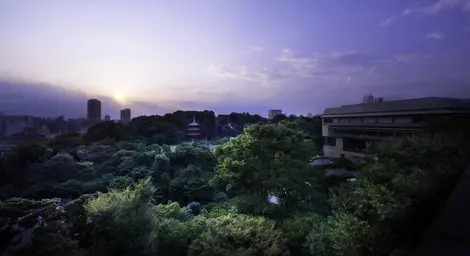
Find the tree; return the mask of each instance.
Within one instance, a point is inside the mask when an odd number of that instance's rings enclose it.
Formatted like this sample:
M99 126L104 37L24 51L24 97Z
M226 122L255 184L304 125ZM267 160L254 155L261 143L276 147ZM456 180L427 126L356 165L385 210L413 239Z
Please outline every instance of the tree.
M154 192L150 180L145 180L138 183L134 189L127 188L123 190L112 190L105 194L101 194L96 198L89 200L85 205L88 216L88 221L91 226L89 240L92 244L93 251L100 252L106 255L153 255L157 249L157 225L155 215L152 209L151 199Z
M312 246L317 247L309 254L309 248L310 244L305 242L309 239L314 240L313 236L318 237L324 238L326 234L321 225L325 220L326 218L322 216L317 214L313 214L309 213L309 214L297 216L294 216L282 222L281 226L283 233L283 243L289 250L291 255L321 255L323 250L329 247L324 241L312 241ZM312 238L308 236L312 233Z
M195 201L203 203L208 203L212 200L214 193L214 189L208 183L209 178L210 176L202 172L201 168L191 165L186 168L180 171L179 175L172 180L169 185L169 199L173 201L177 201L183 205Z
M313 141L317 147L317 150L321 150L323 146L324 140L322 133L322 121L321 116L315 116L311 118L300 116L302 117L291 117L288 119L280 121L290 128L301 131L305 133L307 137Z
M259 196L262 201L267 201L269 193L274 193L286 203L292 199L298 199L302 193L310 188L307 183L310 169L309 161L313 151L313 145L310 141L306 139L303 133L289 128L281 124L268 124L266 125L256 124L247 128L242 135L231 139L228 143L216 147L215 154L218 159L218 171L214 180L224 184L227 190L240 188L251 194Z
M354 247L357 255L388 255L397 247L412 249L417 245L442 208L448 197L453 190L461 172L464 170L470 159L468 139L450 134L436 134L431 135L412 137L405 137L393 142L385 142L379 146L380 151L376 155L377 159L370 163L358 175L358 180L354 185L344 184L340 187L333 190L332 203L335 212L345 218L338 218L344 224L336 226L338 237L342 237L343 243L335 245L335 251L345 253ZM355 224L358 229L351 229Z
M222 216L208 219L202 216L197 216L191 220L192 224L199 224L200 228L200 235L192 241L188 251L188 255L214 255L227 256L238 255L242 256L259 255L270 255L274 256L283 254L281 247L281 234L280 230L276 229L273 221L260 217L254 217L241 214L230 214Z
M35 163L40 163L45 161L51 157L53 153L53 151L42 143L31 141L28 141L21 143L10 150L4 156L2 165L5 172L1 175L0 180L4 181L8 181L14 184L22 183L22 179L25 178L24 173L29 165Z
M109 138L119 141L127 139L129 136L129 129L127 125L122 123L118 123L113 121L109 121L100 123L89 128L87 132L83 137L84 140L89 143L96 142L104 139Z
M272 119L273 122L276 123L280 122L284 120L287 120L287 116L284 114L281 114L274 116Z
M10 170L18 170L23 169L32 163L45 161L48 157L52 156L52 150L43 144L38 142L30 141L26 141L16 146L7 152L3 160L4 167Z
M49 146L57 152L58 151L62 149L67 149L74 148L82 144L83 144L82 138L80 133L70 133L68 134L60 135L56 137L49 142Z

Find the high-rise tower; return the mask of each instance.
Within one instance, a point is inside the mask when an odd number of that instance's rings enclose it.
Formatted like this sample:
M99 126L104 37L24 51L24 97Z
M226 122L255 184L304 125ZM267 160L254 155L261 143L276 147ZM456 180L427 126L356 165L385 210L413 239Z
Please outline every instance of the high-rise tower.
M87 103L87 119L90 121L100 121L101 119L101 103L99 100L95 99L89 99Z
M131 119L131 110L127 108L128 109L124 109L120 111L120 116L121 122L125 123L129 123Z

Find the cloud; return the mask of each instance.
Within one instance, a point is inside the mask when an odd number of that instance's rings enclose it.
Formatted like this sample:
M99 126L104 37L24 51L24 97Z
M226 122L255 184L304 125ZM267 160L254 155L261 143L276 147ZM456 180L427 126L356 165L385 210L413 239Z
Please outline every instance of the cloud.
M253 46L251 49L254 51L264 51L264 48L263 48L259 46Z
M218 81L226 87L235 88L227 98L231 99L240 97L233 91L240 91L240 95L269 95L263 99L255 98L260 102L267 102L286 111L299 112L309 109L313 112L320 110L327 106L360 102L360 96L366 93L372 93L388 98L392 96L403 97L417 97L447 95L454 95L461 96L458 86L470 84L470 77L461 63L468 59L468 54L463 56L459 54L452 55L447 54L405 53L383 58L379 58L367 53L355 51L305 54L288 49L284 49L274 58L272 63L266 63L267 67L263 68L240 66L235 67L223 66L212 66L212 72L218 76L227 80ZM452 78L460 79L462 83L449 83ZM256 82L266 83L256 86Z
M211 65L208 71L217 77L229 79L238 79L264 83L270 83L283 80L295 78L306 78L325 79L333 81L351 81L353 75L364 72L368 74L372 73L375 67L393 61L391 60L382 60L374 58L368 54L354 51L348 52L317 53L308 55L303 54L299 54L289 49L283 49L275 59L275 63L271 63L277 68L262 68L243 66L239 66Z
M420 12L426 15L436 14L442 11L457 8L462 10L463 11L470 11L470 0L440 0L432 4L424 7L416 11L419 13Z
M291 76L287 73L280 69L262 68L251 67L245 66L236 66L232 67L223 65L211 65L208 70L211 74L221 78L239 79L258 82L265 83L285 79Z
M377 25L377 27L384 27L389 25L393 23L399 19L399 15L393 15L389 17Z
M413 12L414 11L410 8L408 8L404 10L401 15L404 16L411 15Z
M419 53L410 53L408 54L399 54L394 56L393 58L396 63L412 63L427 60L432 58L432 56L427 54Z
M432 32L434 33L430 33L426 35L426 38L429 39L441 40L445 38L445 35L442 34L437 32Z
M46 83L5 78L0 78L0 108L2 112L7 115L30 115L44 117L51 117L63 115L68 118L81 118L86 116L86 101L91 97L81 92L68 90L57 85L53 85ZM162 106L151 103L136 101L126 106L131 108L133 115L147 114L151 113L155 114L157 112L164 113L169 109L164 106ZM120 109L125 108L110 97L98 96L102 104L102 115L110 114L114 118L118 118Z
M309 56L296 54L288 49L284 49L281 53L277 60L282 63L287 63L291 66L293 74L302 77L310 77L331 75L338 77L346 77L359 72L366 71L373 67L388 62L386 61L376 59L365 53L353 51L349 52L337 52L321 54L316 53Z
M400 14L396 14L389 17L377 25L377 27L384 27L389 25L395 22L405 16L410 16L414 15L421 16L434 15L446 10L459 9L466 12L470 10L470 0L438 0L431 4L418 6L416 7L411 7L406 9Z

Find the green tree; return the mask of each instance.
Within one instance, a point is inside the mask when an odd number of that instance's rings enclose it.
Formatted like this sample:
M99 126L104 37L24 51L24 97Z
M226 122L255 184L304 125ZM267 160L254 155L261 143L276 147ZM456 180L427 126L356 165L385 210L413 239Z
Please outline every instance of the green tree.
M357 251L356 255L363 255L367 254L378 255L390 254L394 248L399 247L410 249L417 245L428 228L432 223L454 188L460 174L465 168L469 160L468 140L463 137L449 134L437 134L413 137L407 137L391 142L386 142L380 145L376 160L370 163L358 174L358 180L354 185L346 184L333 190L332 204L334 211L343 216L342 221L349 222L336 230L343 236L348 235L352 240L347 243L353 244ZM353 224L357 224L361 231L348 229L342 229ZM351 249L337 245L334 250L338 251ZM368 237L360 237L366 233Z
M103 122L96 125L90 127L87 132L83 137L84 141L91 143L99 141L105 139L109 138L113 139L117 141L121 141L127 139L129 136L129 127L125 124L112 121L106 121L108 122Z
M9 171L18 171L22 170L26 167L32 163L42 162L48 159L52 154L52 150L43 144L38 142L31 141L27 141L19 144L13 148L8 151L5 155L3 159L3 164L5 168Z
M268 193L274 193L283 200L286 204L291 200L299 199L301 195L311 188L308 184L310 167L309 161L313 151L313 145L310 141L306 139L303 133L287 127L281 124L270 124L266 125L256 124L247 128L243 134L232 139L227 143L217 146L215 150L215 154L219 161L218 170L215 179L219 184L226 184L226 190L241 188L250 194L259 196L264 201L268 201Z
M191 242L189 249L188 255L214 255L227 256L238 255L242 256L261 255L282 255L281 242L281 231L276 228L274 222L261 217L254 217L241 214L229 214L222 216L208 219L202 216L198 216L190 220L192 226L198 226L200 230L199 236ZM197 229L192 232L198 233Z
M70 133L68 134L60 135L51 140L48 145L56 152L57 152L62 149L67 149L74 148L82 144L83 144L82 138L80 133Z
M138 183L134 189L128 188L121 190L112 190L86 202L85 206L91 228L89 240L92 245L92 249L96 252L105 252L105 255L154 255L157 248L157 224L155 215L152 209L151 199L153 195L154 191L150 180L145 180Z
M214 193L214 188L208 184L208 181L211 176L210 176L203 172L200 167L195 166L191 165L186 168L180 171L178 176L171 181L169 185L169 199L173 201L177 201L184 205L189 203L195 201L203 203L208 203L212 200Z
M0 174L1 183L15 185L15 184L19 185L24 183L24 179L27 178L26 172L29 166L34 163L41 163L45 161L51 157L53 153L52 149L49 148L43 144L38 142L30 141L25 142L21 143L8 151L2 159L2 165L4 172Z
M299 216L295 216L286 220L282 222L281 227L283 234L283 243L289 250L291 255L309 255L309 251L308 246L304 247L304 245L307 241L308 236L311 232L316 232L317 233L323 231L315 229L314 231L311 229L316 226L325 218L317 214L312 214L308 213L310 214ZM321 252L317 252L313 251L312 255L316 255ZM320 246L317 243L316 246Z

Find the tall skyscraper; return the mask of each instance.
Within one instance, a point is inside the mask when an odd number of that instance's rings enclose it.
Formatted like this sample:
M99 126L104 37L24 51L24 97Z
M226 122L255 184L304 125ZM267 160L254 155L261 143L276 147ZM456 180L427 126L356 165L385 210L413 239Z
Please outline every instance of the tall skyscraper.
M131 110L129 109L124 109L120 111L121 121L121 122L125 123L129 123L131 119Z
M89 99L87 103L87 119L91 121L100 121L101 119L101 103L99 100L95 99Z

